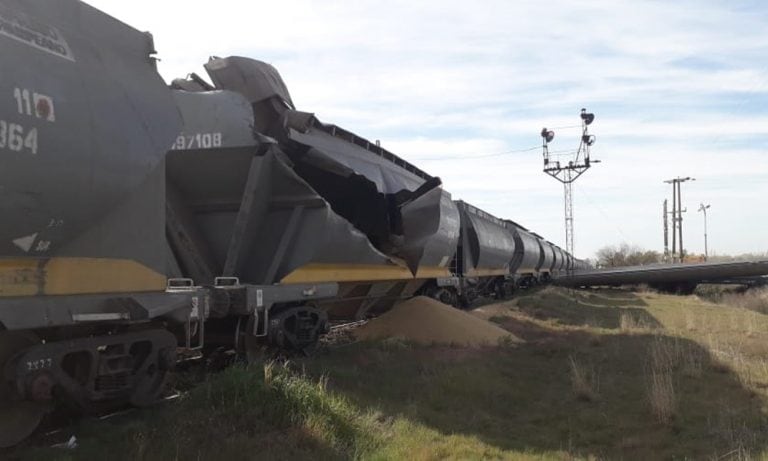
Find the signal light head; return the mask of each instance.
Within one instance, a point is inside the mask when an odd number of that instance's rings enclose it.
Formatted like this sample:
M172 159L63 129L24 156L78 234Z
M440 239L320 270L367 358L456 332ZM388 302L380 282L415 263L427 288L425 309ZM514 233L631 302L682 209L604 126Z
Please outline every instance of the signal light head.
M594 113L587 113L585 108L583 108L582 107L580 116L586 125L590 125L594 120L595 116Z
M586 144L588 146L592 146L596 140L596 137L593 135L583 135L582 138L582 142Z
M547 143L551 142L554 138L555 134L554 131L543 128L541 132L541 136L544 140Z

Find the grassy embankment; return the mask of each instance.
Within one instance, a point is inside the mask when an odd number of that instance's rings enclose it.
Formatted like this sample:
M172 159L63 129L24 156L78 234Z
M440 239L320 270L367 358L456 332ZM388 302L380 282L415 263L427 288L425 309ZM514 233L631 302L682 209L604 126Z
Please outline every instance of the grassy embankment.
M692 296L682 297L616 290L580 291L548 288L484 310L487 318L528 341L522 346L479 349L442 346L416 346L396 340L343 346L292 364L233 368L213 377L173 404L103 423L84 422L74 429L81 445L77 450L25 449L14 454L45 459L340 459L469 459L492 458L521 459L768 459L768 320L757 301L740 302L738 297L716 304Z

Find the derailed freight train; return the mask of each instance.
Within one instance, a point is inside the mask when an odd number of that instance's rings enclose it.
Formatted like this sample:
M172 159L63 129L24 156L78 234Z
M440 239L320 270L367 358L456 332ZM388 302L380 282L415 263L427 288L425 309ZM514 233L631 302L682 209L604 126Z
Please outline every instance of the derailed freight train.
M167 86L156 72L152 38L76 0L0 0L0 49L8 64L0 75L0 207L0 448L14 445L30 434L56 403L63 402L87 412L125 404L146 405L161 395L168 373L178 361L199 358L209 350L223 347L246 352L262 345L301 349L311 346L328 328L330 319L360 319L386 309L400 299L422 293L459 306L478 296L504 297L519 287L545 281L585 265L549 242L512 221L501 220L469 204L453 200L439 180L378 145L296 108L282 79L273 66L243 57L213 58L205 65L210 81L193 74Z

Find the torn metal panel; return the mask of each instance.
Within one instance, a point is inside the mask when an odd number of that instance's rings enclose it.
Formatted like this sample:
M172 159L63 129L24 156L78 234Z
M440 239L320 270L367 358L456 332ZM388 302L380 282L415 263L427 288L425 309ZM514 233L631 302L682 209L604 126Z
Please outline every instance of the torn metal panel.
M293 130L289 132L289 139L313 148L306 153L306 161L317 164L324 163L336 163L346 167L348 172L363 176L374 183L379 193L392 194L405 190L411 191L417 188L423 183L424 179L402 168L396 164L372 153L368 150L318 129L313 128L304 133Z
M251 103L254 129L277 140L281 149L290 158L294 171L329 203L333 211L364 233L378 250L390 256L407 258L412 271L431 262L412 259L418 253L424 254L424 248L416 249L418 245L433 245L422 229L444 230L449 224L441 223L440 201L431 201L434 210L423 215L419 224L412 213L410 220L411 233L419 242L410 241L403 228L404 218L402 206L412 202L422 194L418 189L428 182L435 180L420 169L373 143L337 126L322 124L312 113L296 111L284 83L275 69L266 63L239 57L213 59L205 66L217 88L237 92Z
M271 189L266 197L268 204L265 220L254 233L252 237L256 243L246 257L248 262L244 264L244 274L250 279L260 279L267 283L277 282L296 269L307 264L348 264L393 265L390 259L375 248L364 234L332 210L330 205L284 162L269 152L264 157L270 161ZM265 264L275 259L274 268ZM301 208L300 214L294 211Z
M460 218L458 209L451 199L451 195L440 187L436 187L417 199L407 204L402 207L403 227L405 242L399 253L406 261L412 272L416 274L419 266L447 268L455 253L460 233Z
M204 66L216 87L229 89L241 93L252 103L275 97L285 101L292 109L294 106L287 87L276 69L270 64L249 58L233 56L225 58L212 58Z
M445 267L452 256L448 248L455 239L456 214L437 191L426 197L430 189L439 185L439 181L378 145L334 125L322 124L312 113L296 111L285 84L275 69L269 64L241 57L214 58L205 66L216 88L238 93L251 104L254 130L275 138L280 148L291 160L280 160L307 183L302 187L308 187L331 207L335 219L339 217L347 221L364 235L377 251L391 257L404 258L414 275L420 267ZM296 220L306 220L306 209ZM302 246L304 241L298 240L291 245ZM286 177L287 171L276 173ZM281 186L272 178L275 187Z
M239 277L242 283L265 284L277 282L294 271L308 264L357 264L392 266L397 265L374 247L365 235L333 211L328 202L294 171L291 163L272 140L253 133L251 109L241 94L223 91L188 93L179 90L176 95L186 123L180 139L166 158L169 183L174 184L201 237L199 248L209 248L213 261L206 266L222 269L220 275ZM214 145L198 142L199 134L213 133L218 136ZM199 283L211 283L213 280L195 280Z

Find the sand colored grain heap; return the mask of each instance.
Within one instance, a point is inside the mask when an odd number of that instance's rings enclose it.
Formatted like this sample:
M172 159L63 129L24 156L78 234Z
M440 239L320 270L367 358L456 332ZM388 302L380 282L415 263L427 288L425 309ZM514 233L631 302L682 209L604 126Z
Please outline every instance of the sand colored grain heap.
M505 330L489 322L428 297L419 296L397 304L394 308L355 331L355 335L359 340L379 339L397 337L423 344L452 344L475 347L484 345L495 346L506 337L508 343L521 343L521 340Z

